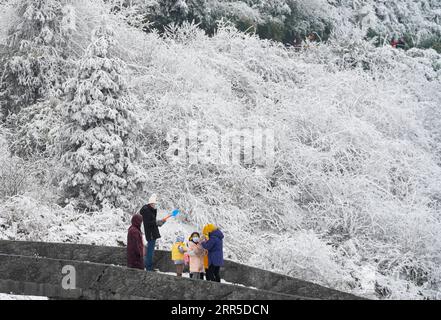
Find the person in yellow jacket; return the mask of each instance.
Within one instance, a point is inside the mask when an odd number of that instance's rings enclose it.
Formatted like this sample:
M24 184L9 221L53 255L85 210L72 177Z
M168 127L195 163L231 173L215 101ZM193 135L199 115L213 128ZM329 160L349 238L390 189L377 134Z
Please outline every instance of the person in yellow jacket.
M208 225L204 226L202 233L203 237L202 240L205 241L209 239L209 233L210 233L216 229L216 227L212 224L206 224ZM204 264L205 274L206 276L209 268L209 264L208 255L207 253L204 257Z
M172 247L172 259L176 267L176 272L178 277L182 277L182 276L184 269L185 263L184 259L184 255L187 250L186 246L184 242L185 240L183 236L178 236L175 242Z

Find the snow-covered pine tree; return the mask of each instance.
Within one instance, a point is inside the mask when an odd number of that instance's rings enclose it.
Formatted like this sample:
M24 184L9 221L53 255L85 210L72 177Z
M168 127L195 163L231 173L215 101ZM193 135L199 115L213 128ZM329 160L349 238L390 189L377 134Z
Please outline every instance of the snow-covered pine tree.
M10 30L6 45L6 52L4 69L0 77L0 104L3 120L10 114L17 113L22 108L33 104L42 99L50 96L55 97L62 93L62 85L66 80L68 68L68 64L65 58L69 35L72 30L66 26L62 5L59 0L20 0L17 14L18 18L17 22Z
M125 66L121 60L111 55L111 49L115 43L112 31L102 25L95 30L92 41L80 63L77 77L67 85L68 101L63 108L63 112L65 139L65 153L62 158L62 162L66 166L67 172L61 184L65 197L80 207L95 210L101 208L105 203L118 207L129 208L129 200L136 191L140 189L140 185L143 181L143 177L135 163L136 149L133 142L137 126L137 122L134 116L134 109L122 75Z

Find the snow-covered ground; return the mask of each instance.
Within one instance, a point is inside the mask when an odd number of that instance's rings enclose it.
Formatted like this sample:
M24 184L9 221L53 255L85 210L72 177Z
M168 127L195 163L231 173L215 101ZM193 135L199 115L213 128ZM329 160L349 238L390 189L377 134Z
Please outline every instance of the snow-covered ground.
M32 296L18 295L6 294L0 293L0 300L48 300L48 298L46 297Z
M251 286L246 286L242 284L234 283L226 281L223 279L221 279L221 283L227 284L244 287L255 290L257 290L259 289ZM170 272L162 272L158 271L157 273L170 275L175 276L176 276L176 273ZM183 275L184 278L190 278L190 274L187 272L186 271ZM202 280L200 281L204 281L206 280Z

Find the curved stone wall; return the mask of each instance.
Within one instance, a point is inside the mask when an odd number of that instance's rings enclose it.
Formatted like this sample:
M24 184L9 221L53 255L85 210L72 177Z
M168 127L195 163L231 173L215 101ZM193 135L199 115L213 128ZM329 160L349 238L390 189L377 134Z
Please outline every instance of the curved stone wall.
M193 300L269 300L273 299L284 300L302 299L299 297L231 285L183 278L178 278L174 276L110 265L68 260L63 260L0 254L0 292L24 295L45 296L56 299L91 299L95 300L106 299L132 299ZM63 289L62 282L66 274L62 272L65 265L73 268L75 275L75 289Z
M315 299L362 299L354 295L324 287L316 284L267 271L251 267L231 261L226 261L221 273L222 278L229 282L259 289L288 295L305 297ZM0 240L0 254L28 256L29 257L41 257L53 259L70 260L120 266L126 266L126 248L120 247L106 247L76 244L32 242L10 241L4 241ZM156 268L163 272L174 272L175 268L171 261L169 252L165 251L156 251L154 259Z

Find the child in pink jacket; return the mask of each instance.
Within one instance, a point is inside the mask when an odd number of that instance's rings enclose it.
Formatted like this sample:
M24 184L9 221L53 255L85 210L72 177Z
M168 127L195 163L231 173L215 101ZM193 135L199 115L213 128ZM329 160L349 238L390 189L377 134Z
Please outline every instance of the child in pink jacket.
M203 247L199 244L200 238L199 232L193 232L189 238L188 247L189 264L190 274L190 278L197 279L204 279L204 257L206 254L206 250L202 248Z

